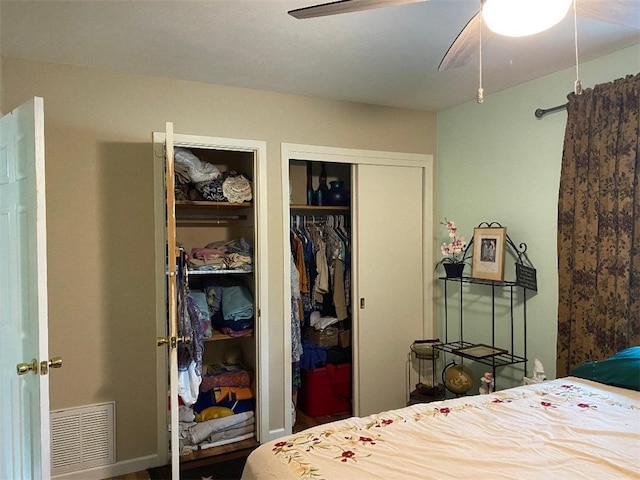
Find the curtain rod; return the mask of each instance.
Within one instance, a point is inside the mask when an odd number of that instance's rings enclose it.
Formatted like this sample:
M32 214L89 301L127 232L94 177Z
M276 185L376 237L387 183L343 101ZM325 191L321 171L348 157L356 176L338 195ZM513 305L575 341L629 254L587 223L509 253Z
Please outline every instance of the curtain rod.
M541 108L536 109L534 113L536 118L541 118L545 115L549 113L552 113L566 109L568 105L568 103L545 109L539 109Z

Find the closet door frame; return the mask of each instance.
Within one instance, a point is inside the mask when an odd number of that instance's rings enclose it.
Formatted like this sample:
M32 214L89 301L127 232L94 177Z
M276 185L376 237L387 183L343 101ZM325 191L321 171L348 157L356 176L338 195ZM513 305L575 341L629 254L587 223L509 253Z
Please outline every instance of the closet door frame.
M266 164L267 160L266 142L262 141L179 134L173 134L173 145L178 147L251 152L254 156L253 189L255 250L257 254L255 259L254 278L256 289L255 297L256 325L254 330L256 350L256 439L261 443L268 439L269 423L268 332L268 260ZM154 200L156 263L156 333L158 337L166 335L167 314L165 296L165 283L166 269L165 256L164 165L166 133L153 131L154 167ZM164 462L168 460L167 404L168 381L166 368L168 364L168 352L166 348L158 348L157 360L158 420L158 457L165 455Z
M288 261L290 254L289 238L290 220L290 194L289 189L290 181L289 168L290 160L294 160L359 165L408 166L422 168L423 205L423 270L424 274L423 321L422 327L424 338L432 338L436 331L434 311L434 282L429 273L434 270L434 245L433 241L434 229L435 198L433 156L429 154L420 154L334 147L288 143L281 143L282 201L282 218L283 260ZM287 262L283 268L283 290L284 346L283 350L284 406L284 426L285 434L291 433L293 428L292 408L292 386L290 381L292 373L291 356L291 286L290 270ZM360 407L359 402L358 381L353 383L353 414L358 417ZM353 236L353 255L357 255L357 246L358 238ZM352 218L352 233L357 232L357 218ZM352 167L351 183L350 188L353 193L355 178ZM354 364L353 375L357 379L358 365ZM357 321L356 308L351 309L356 323ZM357 353L354 349L354 360ZM356 273L353 280L357 281Z

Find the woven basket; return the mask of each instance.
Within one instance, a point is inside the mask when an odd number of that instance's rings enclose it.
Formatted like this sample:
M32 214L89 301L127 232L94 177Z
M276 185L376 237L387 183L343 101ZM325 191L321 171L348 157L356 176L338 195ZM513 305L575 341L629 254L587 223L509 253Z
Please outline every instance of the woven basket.
M313 327L309 327L305 328L304 334L304 338L320 346L327 347L332 347L338 345L338 341L339 331L337 327L333 327L329 326L322 330L318 330Z

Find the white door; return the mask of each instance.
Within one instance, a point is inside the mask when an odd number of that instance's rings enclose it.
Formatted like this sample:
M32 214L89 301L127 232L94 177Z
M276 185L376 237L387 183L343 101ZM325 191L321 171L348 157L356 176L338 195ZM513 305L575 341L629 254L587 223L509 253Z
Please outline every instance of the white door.
M410 345L424 336L425 300L425 232L424 168L411 166L357 165L354 169L354 252L355 256L354 327L354 409L361 416L406 406L407 384L407 357Z
M169 351L169 377L170 429L170 445L172 472L172 480L179 480L179 432L178 397L178 360L177 356L178 330L177 295L177 265L176 261L179 255L176 238L175 190L173 128L173 123L167 122L164 143L165 150L164 163L164 197L166 225L164 240L166 242L167 262L165 266L166 278L167 323L165 337L158 337L158 346L168 345Z
M0 479L48 479L50 475L49 388L48 373L47 281L43 98L34 98L0 119L0 366Z

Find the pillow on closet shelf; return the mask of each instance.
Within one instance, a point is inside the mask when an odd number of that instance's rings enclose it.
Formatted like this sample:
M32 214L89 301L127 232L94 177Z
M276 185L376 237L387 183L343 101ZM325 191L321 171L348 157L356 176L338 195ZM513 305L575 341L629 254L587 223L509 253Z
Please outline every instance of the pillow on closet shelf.
M569 374L576 377L594 381L608 385L631 389L640 391L640 346L635 346L623 350L604 360L588 362L573 369Z

